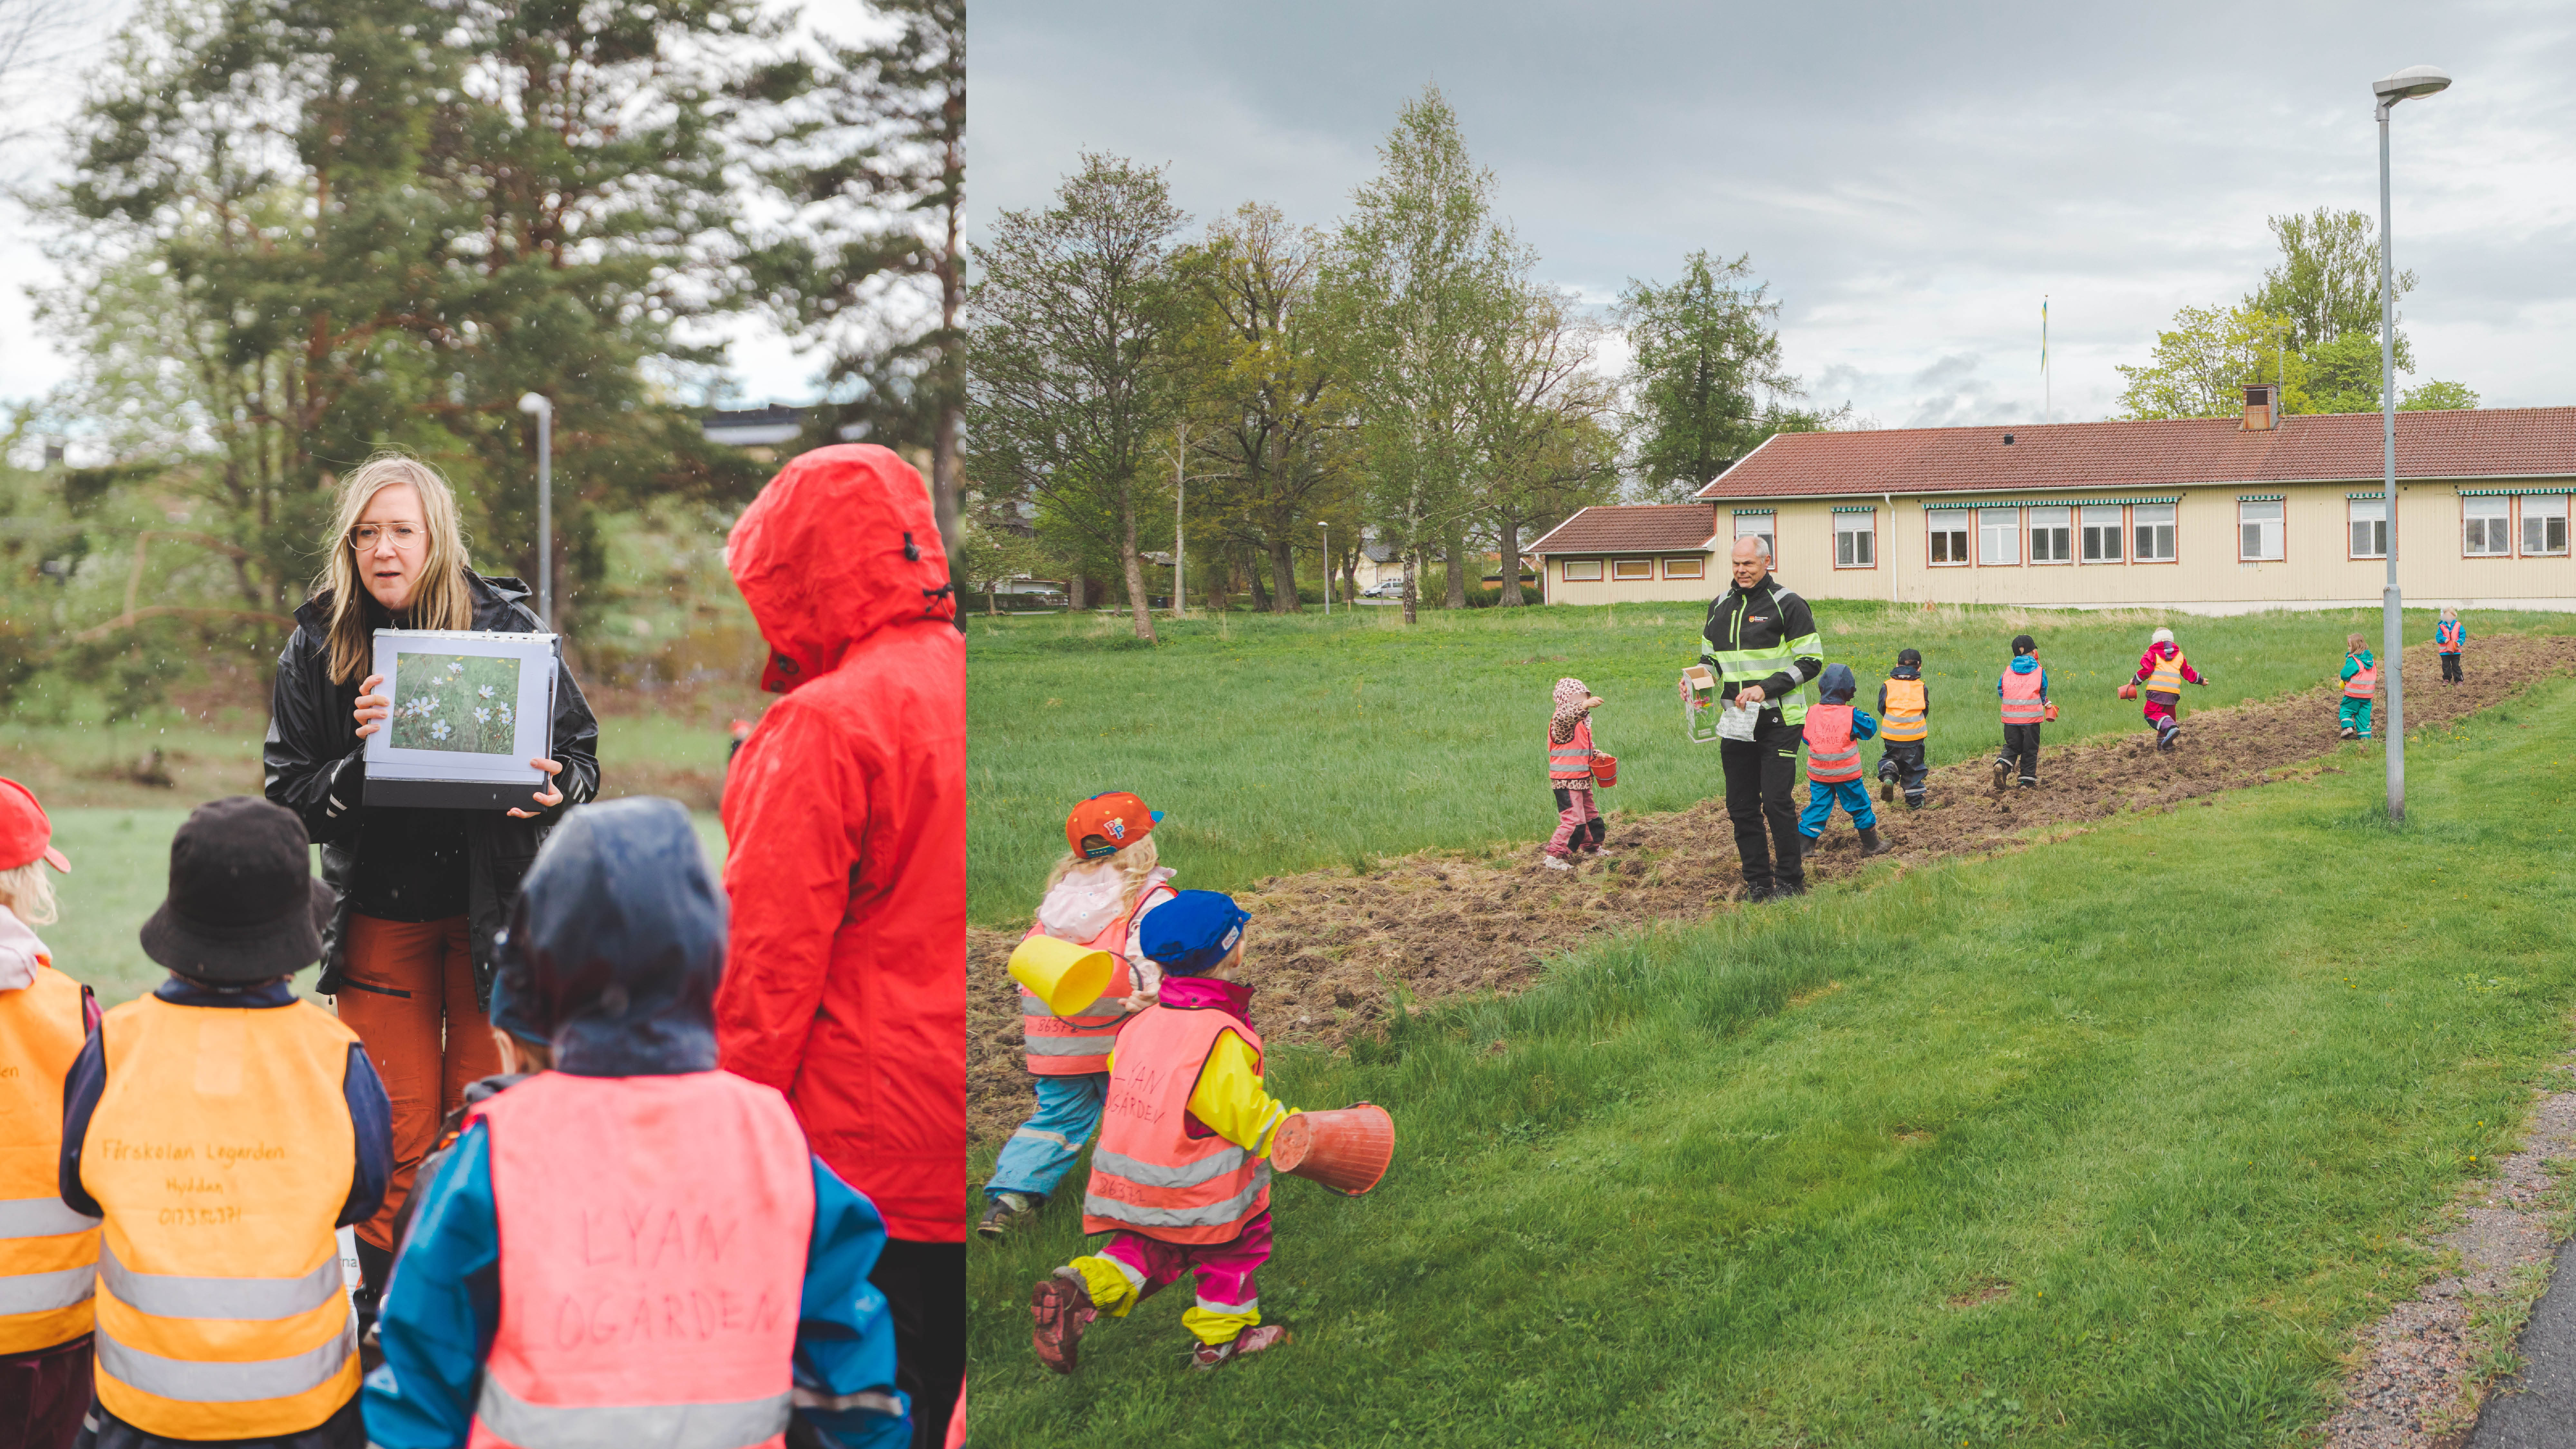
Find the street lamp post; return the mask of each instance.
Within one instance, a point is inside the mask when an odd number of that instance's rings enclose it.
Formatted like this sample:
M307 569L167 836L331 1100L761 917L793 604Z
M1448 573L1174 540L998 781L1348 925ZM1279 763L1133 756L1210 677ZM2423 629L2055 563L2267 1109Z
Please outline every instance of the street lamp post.
M1325 616L1329 618L1333 587L1332 570L1332 559L1329 546L1329 523L1319 521L1318 525L1322 533L1323 578L1324 588L1323 595Z
M2393 245L2391 237L2390 113L2400 100L2437 94L2452 82L2448 74L2434 66L2411 66L2373 82L2379 135L2382 344L2383 477L2388 523L2387 569L2383 608L2383 650L2388 688L2388 717L2385 723L2388 813L2393 824L2404 819L2404 729L2402 679L2402 595L2398 578L2399 530L2394 415L2396 409L2393 376Z
M553 628L552 595L550 460L551 456L551 400L542 394L529 391L518 400L518 409L536 418L538 446L539 616L549 630Z

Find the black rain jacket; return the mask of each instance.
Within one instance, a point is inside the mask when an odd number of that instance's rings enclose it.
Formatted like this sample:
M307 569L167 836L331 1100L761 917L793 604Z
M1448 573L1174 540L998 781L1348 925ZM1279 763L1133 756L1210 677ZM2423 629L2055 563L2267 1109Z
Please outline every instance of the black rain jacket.
M337 994L346 965L347 888L357 866L355 848L368 807L363 805L365 764L353 714L358 682L335 683L328 676L329 594L309 599L294 612L298 626L281 652L272 692L272 716L264 751L266 799L296 812L323 855L323 878L341 897L325 935L321 994ZM597 796L599 777L596 719L559 653L550 756L564 767L554 782L563 792L563 803L523 820L501 811L477 812L469 831L468 921L479 1005L488 1009L495 967L494 944L540 844L561 814ZM518 578L486 578L467 571L473 602L472 629L494 632L547 632L524 602L530 592Z

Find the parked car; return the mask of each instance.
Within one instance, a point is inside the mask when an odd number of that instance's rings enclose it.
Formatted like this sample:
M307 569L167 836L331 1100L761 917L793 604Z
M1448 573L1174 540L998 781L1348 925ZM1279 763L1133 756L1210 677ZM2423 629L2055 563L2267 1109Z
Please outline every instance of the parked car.
M1404 592L1404 582L1400 577L1380 581L1361 591L1357 597L1377 599L1402 599Z

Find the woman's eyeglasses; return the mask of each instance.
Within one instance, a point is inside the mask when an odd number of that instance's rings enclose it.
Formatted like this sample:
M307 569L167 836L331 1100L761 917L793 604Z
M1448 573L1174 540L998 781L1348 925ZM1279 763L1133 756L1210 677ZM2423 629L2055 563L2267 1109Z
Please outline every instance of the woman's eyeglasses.
M354 549L362 553L372 549L387 537L398 550L409 551L420 543L424 531L409 523L395 523L390 525L360 524L350 530L348 537Z

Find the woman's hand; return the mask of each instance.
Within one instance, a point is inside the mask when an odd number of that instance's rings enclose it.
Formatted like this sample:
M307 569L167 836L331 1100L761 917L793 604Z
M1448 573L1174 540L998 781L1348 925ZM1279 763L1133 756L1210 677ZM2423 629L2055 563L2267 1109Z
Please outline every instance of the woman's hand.
M551 777L559 775L563 767L557 762L550 759L539 758L528 761L531 765L545 772L550 777L547 787L533 796L535 804L542 809L552 808L562 803L564 796ZM513 818L535 818L538 812L521 808L513 808L506 813Z
M356 737L363 739L383 728L390 713L390 698L375 692L383 682L384 676L377 674L368 676L361 684L361 695L356 699L353 713L358 725Z

